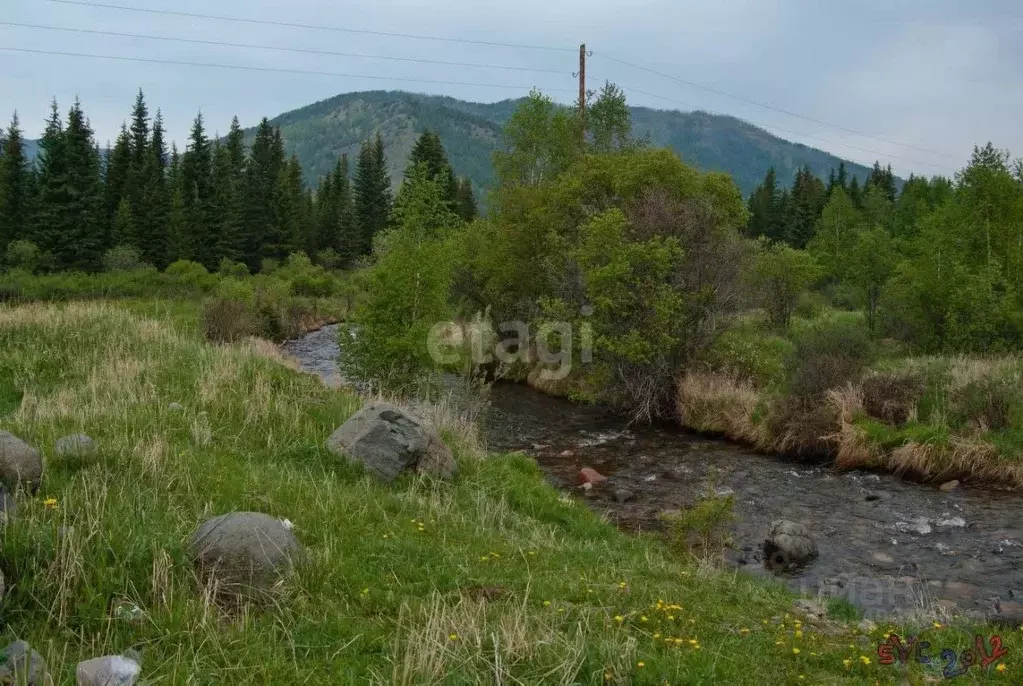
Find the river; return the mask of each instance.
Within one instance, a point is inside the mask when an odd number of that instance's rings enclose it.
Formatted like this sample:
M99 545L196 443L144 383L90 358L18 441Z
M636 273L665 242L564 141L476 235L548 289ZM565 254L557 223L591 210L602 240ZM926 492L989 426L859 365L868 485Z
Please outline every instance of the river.
M670 426L633 426L609 411L547 396L521 385L500 382L492 387L483 420L488 447L493 452L523 451L533 456L553 485L574 495L622 529L639 532L661 529L661 512L691 505L712 486L720 494L734 494L736 518L728 561L755 575L778 576L765 568L761 556L762 541L774 519L789 519L806 524L813 533L821 553L807 568L780 577L804 594L844 597L874 618L917 613L953 613L1017 624L1023 621L1023 522L1018 495L962 486L949 492L882 474L843 472L758 454L730 442L696 435ZM337 327L328 327L283 345L286 353L298 359L303 368L337 385ZM575 484L580 469L586 465L610 478L587 493Z

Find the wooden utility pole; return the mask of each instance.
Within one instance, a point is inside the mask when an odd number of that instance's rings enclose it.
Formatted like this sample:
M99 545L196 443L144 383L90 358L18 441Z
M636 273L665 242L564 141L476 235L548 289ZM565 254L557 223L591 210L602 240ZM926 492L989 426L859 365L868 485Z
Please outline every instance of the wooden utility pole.
M586 54L586 45L584 43L580 45L579 60L579 70L578 74L579 80L579 107L583 136L585 139L586 131L586 86L585 82Z

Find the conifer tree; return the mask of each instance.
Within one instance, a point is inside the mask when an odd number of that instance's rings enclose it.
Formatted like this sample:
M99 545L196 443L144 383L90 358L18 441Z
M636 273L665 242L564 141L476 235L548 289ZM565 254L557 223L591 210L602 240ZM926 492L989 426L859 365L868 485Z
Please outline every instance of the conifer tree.
M112 223L122 199L128 192L133 157L132 138L126 124L122 123L121 130L113 148L107 156L105 168L104 205L107 221Z
M456 207L456 212L464 221L469 222L473 221L478 215L478 208L474 190L470 178L467 176L461 179L458 187Z
M241 259L244 252L244 209L243 200L245 159L244 136L237 117L233 118L230 130L223 144L215 143L213 158L213 215L216 226L216 235L215 258L218 263L225 258L234 261Z
M211 234L212 174L212 150L210 142L205 132L201 111L195 118L189 139L189 146L182 159L180 180L186 220L185 239L189 258L202 264L209 269L216 268L215 257L215 239Z
M243 254L244 260L252 271L258 270L262 259L265 255L263 247L271 233L272 205L280 171L284 163L283 146L279 135L265 117L259 125L245 170L244 205L244 249Z
M752 237L766 236L772 238L778 238L774 235L779 202L779 196L775 169L772 165L768 170L763 181L751 195L748 203L749 217L747 232Z
M409 183L412 179L412 174L418 164L423 164L426 171L426 177L440 182L445 198L454 208L458 201L459 182L453 171L440 138L437 134L426 131L417 140L410 152L402 185Z
M34 172L24 153L23 137L16 112L5 134L2 138L2 148L0 148L0 257L11 241L25 238L30 228L34 186Z
M55 101L41 144L43 150L40 167L40 209L33 238L41 250L49 255L53 267L59 270L73 270L94 271L100 269L102 253L110 246L103 214L103 199L99 157L91 128L77 100L69 112L67 127L63 129Z
M145 262L162 268L167 264L167 247L171 198L167 180L167 156L162 116L158 110L153 122L151 137L148 142L142 169L140 198L134 213L136 224L137 246Z
M181 184L181 159L175 143L172 147L167 176L167 183L169 200L168 207L166 258L168 264L183 259L187 259L189 254L189 247L187 243L187 218Z
M138 246L138 237L136 231L136 223L132 211L132 206L130 200L125 196L121 201L115 214L112 226L112 244L116 246L125 245Z
M279 260L285 258L288 254L304 249L307 244L307 233L308 221L305 213L307 198L303 185L301 170L298 160L293 156L288 160L279 173L272 200L272 214L271 231L263 247L264 256Z
M356 221L359 236L357 254L370 254L374 236L387 227L390 221L392 198L382 139L379 132L374 141L367 140L361 148L356 168L354 182L354 202Z

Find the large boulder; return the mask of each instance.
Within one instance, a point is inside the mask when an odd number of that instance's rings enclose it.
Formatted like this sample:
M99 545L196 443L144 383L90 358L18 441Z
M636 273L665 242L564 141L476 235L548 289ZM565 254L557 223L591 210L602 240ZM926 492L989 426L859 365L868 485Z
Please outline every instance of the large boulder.
M805 565L817 557L818 553L817 546L808 528L802 524L786 520L778 520L773 523L764 544L764 560L768 566L779 569L788 567Z
M238 595L250 595L250 591L269 591L284 574L289 571L303 549L291 530L291 524L262 513L246 512L233 512L212 518L201 524L189 542L188 553L204 575L216 577L222 592Z
M13 489L20 484L33 492L38 488L41 482L43 471L43 463L39 452L12 434L5 431L0 431L0 479Z
M55 444L55 453L61 458L77 460L86 460L95 457L97 451L95 443L90 437L84 434L78 433L59 438Z
M413 470L442 478L452 478L458 471L453 455L437 433L416 416L401 408L385 402L374 402L362 408L332 434L326 442L326 449L336 456L350 458L362 464L368 472L383 481L391 481L404 471Z
M27 686L42 686L46 685L47 667L46 662L40 654L31 648L26 641L21 640L9 643L0 653L0 684L15 684Z

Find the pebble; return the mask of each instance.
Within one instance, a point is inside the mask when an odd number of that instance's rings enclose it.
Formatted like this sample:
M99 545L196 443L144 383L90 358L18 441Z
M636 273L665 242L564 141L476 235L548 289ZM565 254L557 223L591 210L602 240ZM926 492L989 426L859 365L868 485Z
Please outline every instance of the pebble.
M635 493L627 489L616 489L614 492L614 497L617 502L621 503L625 503L634 500L636 496Z
M940 485L939 488L942 492L949 492L957 488L961 483L957 480L951 480Z
M141 665L131 657L119 655L111 655L91 659L78 663L76 670L77 686L132 686L141 672Z

